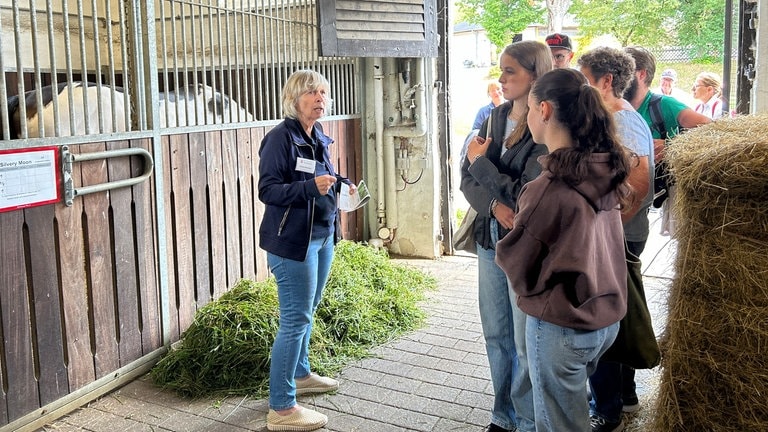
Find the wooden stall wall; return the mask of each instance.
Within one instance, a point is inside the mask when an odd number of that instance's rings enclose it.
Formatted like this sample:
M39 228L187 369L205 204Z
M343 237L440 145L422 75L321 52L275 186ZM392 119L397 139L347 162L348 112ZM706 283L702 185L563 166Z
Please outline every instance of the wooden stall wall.
M0 213L0 382L0 427L40 409L82 388L163 347L160 275L167 274L170 317L169 338L175 342L194 319L195 311L232 287L240 278L263 279L269 276L265 253L258 248L258 228L264 210L257 193L259 144L270 126L162 136L163 165L154 168L164 182L164 224L158 224L154 180L130 187L76 197L71 208L58 204ZM362 177L360 118L324 121L326 133L335 139L332 151L338 171L356 182ZM115 158L74 164L74 185L91 185L139 175L143 169L142 158ZM154 151L148 138L69 146L73 154L131 147ZM343 238L362 240L362 211L342 214ZM158 236L165 236L167 269L161 269L158 257Z
M62 203L0 213L0 319L3 341L0 350L2 397L0 416L6 423L48 404L120 368L162 345L156 284L157 268L152 182L145 182L132 188L81 196L68 208ZM144 169L139 158L75 163L72 175L76 185L111 181L137 175ZM147 139L104 143L97 143L70 147L74 153L130 147L150 148Z
M168 247L168 272L171 302L178 307L172 308L171 333L175 341L190 324L197 310L231 288L242 278L262 280L269 276L265 253L258 248L259 238L258 230L264 206L258 199L258 152L261 141L271 126L165 136L163 143L170 157L166 159L168 166L163 170L166 188L171 192L165 196L165 231ZM331 148L333 159L338 171L357 183L361 177L362 161L360 155L360 120L323 121L325 132L336 141ZM341 214L342 236L347 239L362 240L362 211Z
M331 152L337 171L342 175L347 177L356 184L363 179L361 129L361 123L359 119L354 120L323 122L324 130L327 135L334 139L335 143L331 147ZM366 240L364 230L364 214L362 209L354 212L341 214L341 226L343 238L358 241Z

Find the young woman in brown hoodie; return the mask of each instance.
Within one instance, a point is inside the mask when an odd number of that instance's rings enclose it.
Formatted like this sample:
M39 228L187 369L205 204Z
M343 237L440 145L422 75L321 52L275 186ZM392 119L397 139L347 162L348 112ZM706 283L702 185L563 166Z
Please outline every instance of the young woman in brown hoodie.
M588 402L585 393L587 379L600 357L610 346L617 334L620 320L626 312L626 270L621 210L628 202L629 188L626 181L630 164L628 155L618 139L612 113L604 105L600 95L580 72L570 69L555 69L537 79L528 96L528 124L535 142L546 144L551 154L541 157L542 175L525 185L517 201L518 207L512 231L496 245L496 262L504 271L515 294L514 333L519 362L512 388L519 431L585 432L590 430Z

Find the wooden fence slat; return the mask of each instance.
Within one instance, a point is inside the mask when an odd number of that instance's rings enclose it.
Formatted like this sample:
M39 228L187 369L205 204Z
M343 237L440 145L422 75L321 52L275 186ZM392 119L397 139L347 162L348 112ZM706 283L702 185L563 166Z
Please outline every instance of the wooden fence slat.
M0 350L0 427L114 372L126 364L163 346L158 257L158 236L165 235L171 328L167 330L173 343L189 325L196 309L221 295L243 276L263 280L269 276L265 252L258 247L258 230L265 206L258 198L258 151L263 137L272 125L241 130L202 132L173 138L162 136L163 166L155 166L164 181L165 231L157 230L154 178L129 188L78 196L70 208L61 204L0 213L0 328L4 337ZM137 157L78 162L72 175L76 187L136 176L143 172L143 160ZM337 170L357 182L362 163L355 149L340 150L340 145L359 141L359 119L329 122L327 132L339 143L332 149ZM72 145L74 154L131 146L153 151L151 138L120 142ZM344 236L356 231L353 213L341 215L350 218Z
M237 173L237 157L236 134L231 130L224 130L222 134L221 144L222 148L222 168L224 188L224 203L225 243L227 270L227 290L233 286L238 280L242 278L240 244L240 236Z
M334 142L330 147L331 158L337 173L350 179L353 183L357 183L355 177L349 174L349 170L347 170L344 147L342 143L346 142L345 137L343 133L343 129L339 128L337 122L330 122L323 125L326 130L326 134L332 138ZM350 213L340 212L340 222L341 236L344 238L349 238L350 222L353 219L356 212Z
M256 280L261 281L269 277L269 271L267 261L266 252L259 247L259 229L264 211L264 204L258 199L258 187L259 173L258 169L259 163L259 149L262 141L266 133L266 127L251 128L251 158L253 169L252 177L253 195L254 196L252 209L254 217L254 248L256 251Z
M140 327L138 281L134 237L134 225L132 203L132 194L130 188L120 188L111 190L109 196L113 219L114 257L117 310L119 326L117 330L119 343L120 361L121 367L140 358L142 354ZM109 180L113 181L131 178L130 157L107 159ZM107 144L109 149L124 149L129 147L129 143L125 141L118 141Z
M174 234L175 268L176 290L178 295L179 326L181 333L192 323L196 310L193 251L193 232L190 199L190 179L188 149L188 140L186 134L178 134L170 136L170 149L171 175L173 191L172 212L174 216L172 226L168 228Z
M109 203L106 191L82 196L86 220L86 238L89 282L88 287L90 293L93 334L95 338L92 342L97 379L111 373L119 368L119 352L116 335L115 296L112 260L112 248L110 232ZM84 185L94 185L108 181L106 162L102 160L80 162L81 175ZM105 144L88 144L79 146L80 154L105 150Z
M22 231L23 223L23 212L19 211L0 213L0 241L3 246L0 250L0 272L1 292L0 311L2 315L3 351L5 358L5 370L8 374L3 376L3 388L7 388L7 393L3 394L4 403L3 405L6 422L12 421L34 410L39 408L39 395L34 373L34 363L32 349L29 309L30 301L27 288L27 278Z
M29 243L29 253L34 312L35 317L33 323L37 337L35 354L38 359L39 374L37 378L40 384L40 406L53 402L67 394L69 390L67 373L63 349L62 322L56 252L54 241L54 209L52 204L24 210L25 222L28 227Z
M66 348L68 360L69 390L74 391L95 380L95 372L93 362L93 353L91 347L88 315L89 309L86 274L86 257L83 226L83 200L77 197L70 208L60 203L56 205L55 216L59 225L58 236L59 256L61 272L62 305L64 313L64 321L66 333ZM82 185L80 170L74 169L72 173L73 184Z
M207 204L207 185L208 179L206 167L206 158L205 133L194 133L189 135L189 144L190 172L195 174L190 175L193 226L194 232L194 265L197 299L199 305L207 304L211 299L212 292L211 285L211 266L209 252L208 209Z
M221 132L207 132L205 136L206 154L209 195L210 232L212 268L213 298L216 299L228 289L227 280L227 271L226 237L223 214L224 206L223 164L222 160L223 146L221 142Z
M169 332L171 341L177 341L184 330L179 328L178 304L178 298L176 274L175 244L173 234L173 228L175 223L171 198L173 191L171 154L172 150L169 136L161 137L162 147L166 156L162 159L166 164L162 167L163 183L165 188L163 199L165 211L165 232L158 233L166 237L168 300L170 307L169 315L170 325Z
M251 133L249 129L238 129L236 137L238 173L239 197L241 240L242 277L254 280L256 276L255 257L258 245L254 243L254 224L253 201L257 199L253 190L253 169Z
M360 123L357 119L344 122L329 122L323 125L325 129L325 133L333 139L334 143L330 148L331 158L338 173L350 179L353 183L357 184L362 179L362 161L356 154L355 147L346 144L350 142L358 142L359 131L354 124ZM342 237L346 239L359 239L363 234L361 228L364 222L364 211L358 210L358 211L346 213L342 212L340 217L341 223Z
M159 289L157 276L158 272L156 241L157 231L155 221L156 213L155 208L154 175L149 180L132 187L132 195L135 206L136 236L136 247L141 309L141 339L143 353L147 354L162 346ZM150 139L132 140L130 146L144 149L152 153ZM137 176L144 171L144 163L131 164L132 178Z

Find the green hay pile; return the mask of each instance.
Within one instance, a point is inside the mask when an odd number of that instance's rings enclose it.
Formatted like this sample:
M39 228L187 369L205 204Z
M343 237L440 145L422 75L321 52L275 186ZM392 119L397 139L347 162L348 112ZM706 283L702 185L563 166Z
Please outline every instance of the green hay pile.
M677 186L677 195L672 207L678 221L678 255L676 261L676 275L669 298L667 327L662 339L661 381L651 430L661 432L684 431L768 431L768 293L768 129L768 114L721 120L676 137L668 152L668 158Z
M313 371L325 375L335 375L350 361L368 356L371 348L422 326L426 316L417 303L424 298L425 291L436 287L436 280L414 268L393 264L385 251L343 240L337 246L329 279L315 317L310 346L310 361ZM188 397L198 397L212 394L265 396L268 390L270 352L278 326L279 315L275 280L271 278L261 283L243 280L217 300L198 310L192 325L183 333L180 345L167 353L152 370L151 375L155 383Z

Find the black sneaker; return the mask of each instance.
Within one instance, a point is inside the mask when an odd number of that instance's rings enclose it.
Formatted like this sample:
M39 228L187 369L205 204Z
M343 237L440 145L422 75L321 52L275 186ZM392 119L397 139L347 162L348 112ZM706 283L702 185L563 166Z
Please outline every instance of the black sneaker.
M590 415L591 432L620 432L624 430L624 424L622 420L620 420L617 422L610 422L603 418L597 415Z
M517 428L509 429L505 429L495 424L491 423L489 425L485 427L483 431L486 432L513 432L517 431Z

